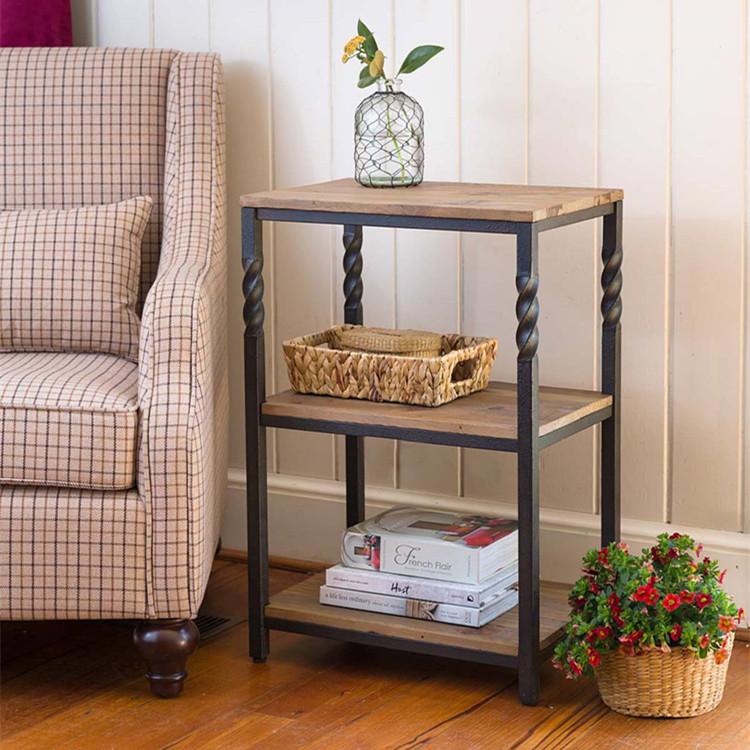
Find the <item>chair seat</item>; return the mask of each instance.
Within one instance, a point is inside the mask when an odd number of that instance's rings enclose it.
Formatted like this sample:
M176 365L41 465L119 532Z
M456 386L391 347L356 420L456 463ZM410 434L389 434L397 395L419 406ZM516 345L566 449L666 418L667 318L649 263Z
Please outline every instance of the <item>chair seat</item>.
M0 353L0 483L116 490L128 489L135 485L138 423L138 364L110 355L71 353Z

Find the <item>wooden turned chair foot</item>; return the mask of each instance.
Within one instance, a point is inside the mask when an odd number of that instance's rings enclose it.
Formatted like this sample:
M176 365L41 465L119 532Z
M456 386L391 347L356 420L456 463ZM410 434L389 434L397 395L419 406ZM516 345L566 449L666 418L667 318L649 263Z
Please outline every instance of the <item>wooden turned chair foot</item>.
M176 697L181 693L187 674L186 666L188 658L197 648L199 641L199 631L193 620L145 620L138 623L134 630L133 637L135 645L147 665L146 677L149 681L152 694L166 699Z

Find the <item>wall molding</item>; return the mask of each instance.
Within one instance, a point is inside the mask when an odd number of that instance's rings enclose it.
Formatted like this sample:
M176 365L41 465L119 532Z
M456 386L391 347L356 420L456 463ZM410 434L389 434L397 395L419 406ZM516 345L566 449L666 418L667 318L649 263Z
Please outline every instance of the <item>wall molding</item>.
M340 534L344 524L345 483L332 480L279 474L268 474L270 541L271 555L294 559L332 561L337 559ZM625 518L622 522L622 538L636 550L650 543L658 533L667 530L689 534L704 544L707 554L720 560L728 570L727 587L745 609L750 609L750 534L698 528ZM540 514L542 561L542 576L548 580L571 582L578 576L580 559L585 550L599 543L599 517L595 515L542 507ZM369 485L366 492L368 513L372 514L396 505L411 505L434 508L457 509L478 513L490 513L516 517L516 506L510 502L431 494ZM245 525L245 478L243 469L229 469L227 504L222 537L223 545L234 550L246 550Z

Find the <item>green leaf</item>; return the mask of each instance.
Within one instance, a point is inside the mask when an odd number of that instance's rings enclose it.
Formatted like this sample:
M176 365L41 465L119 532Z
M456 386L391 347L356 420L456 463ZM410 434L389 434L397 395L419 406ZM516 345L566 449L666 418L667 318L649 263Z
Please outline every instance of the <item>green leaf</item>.
M359 88L365 88L371 85L376 82L377 78L373 77L369 74L369 68L366 64L360 72L359 79L357 84Z
M357 25L357 31L358 35L363 36L372 36L372 32L369 29L361 19L359 19Z
M398 75L411 73L415 71L444 49L443 47L435 45L424 45L415 48L405 58L397 74Z
M365 37L365 40L363 44L365 52L369 60L372 60L378 48L376 41L373 34L360 18L358 21L357 28L358 35Z

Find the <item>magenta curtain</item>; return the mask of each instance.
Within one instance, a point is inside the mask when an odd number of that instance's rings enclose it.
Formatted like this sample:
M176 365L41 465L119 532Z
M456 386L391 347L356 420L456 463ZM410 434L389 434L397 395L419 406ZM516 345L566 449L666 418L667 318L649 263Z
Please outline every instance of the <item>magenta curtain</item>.
M70 0L0 0L0 47L21 47L72 46L72 29Z

